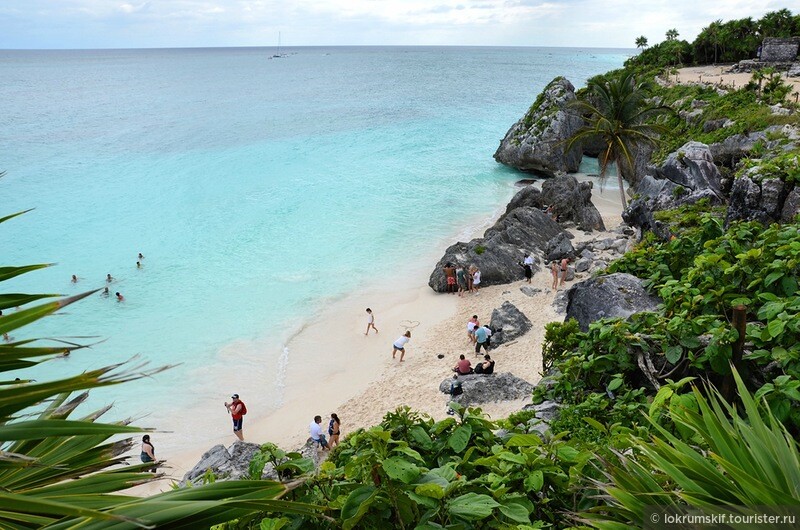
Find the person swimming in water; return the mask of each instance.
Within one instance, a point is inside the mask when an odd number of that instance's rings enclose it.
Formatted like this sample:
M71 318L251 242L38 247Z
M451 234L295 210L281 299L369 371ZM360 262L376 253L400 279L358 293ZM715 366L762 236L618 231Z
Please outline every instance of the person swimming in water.
M108 286L106 286L101 293L101 296L104 297L109 297L110 295L109 289Z
M110 273L108 275L107 273L106 281L107 283L111 283L114 279Z
M71 282L73 283L77 283L78 282L78 278L77 276L73 274L71 278Z
M121 302L125 300L124 296L119 292L116 292L115 295L117 299L118 302Z

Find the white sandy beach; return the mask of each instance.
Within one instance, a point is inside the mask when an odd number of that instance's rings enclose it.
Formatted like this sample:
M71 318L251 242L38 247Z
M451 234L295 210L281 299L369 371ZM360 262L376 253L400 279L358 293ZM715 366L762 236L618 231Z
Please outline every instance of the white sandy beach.
M727 72L731 65L706 65L704 66L680 68L676 77L672 77L672 81L676 79L678 83L687 84L700 83L710 85L721 85L736 89L743 88L752 78L752 73L731 73ZM800 91L800 78L788 78L783 74L782 80L793 87L786 99L794 101L794 93Z
M520 292L525 280L481 289L480 294L460 296L434 293L427 285L428 274L444 248L435 251L436 258L426 257L413 268L412 289L380 290L353 294L322 309L318 317L295 335L288 345L291 354L285 377L285 392L282 406L265 415L246 392L256 392L257 385L235 385L237 376L245 383L247 375L219 374L214 383L217 388L246 388L240 393L249 410L244 422L245 441L257 443L273 442L288 450L298 449L308 438L308 424L317 413L325 418L335 411L341 419L343 436L355 429L375 425L386 413L404 405L438 419L446 415L446 396L438 391L439 382L452 375L451 369L462 352L472 360L477 359L466 335L466 322L474 313L487 324L492 311L508 299L533 322L533 329L517 341L495 348L490 354L497 361L496 372L510 372L533 383L540 379L541 349L545 324L562 318L551 305L556 293L550 290L551 277L547 269L534 274L531 286L542 290L532 298ZM135 489L138 494L168 490L171 480L178 480L199 461L201 454L217 443L229 446L235 439L222 404L198 396L198 408L220 412L211 422L197 418L197 426L210 430L207 436L197 436L179 452L167 450L176 434L153 434L154 441L161 440L165 448L156 454L169 460L168 479ZM603 216L607 229L613 229L621 222L618 190L615 177L607 180L602 193L595 182L593 201ZM517 401L485 404L481 408L493 418L500 418L520 409L530 398ZM391 359L392 342L407 329L412 331L404 363ZM380 333L364 336L366 307L373 308ZM577 241L600 237L599 232L587 235L573 229ZM485 223L488 228L498 215L498 210ZM576 175L581 180L591 179L583 175Z

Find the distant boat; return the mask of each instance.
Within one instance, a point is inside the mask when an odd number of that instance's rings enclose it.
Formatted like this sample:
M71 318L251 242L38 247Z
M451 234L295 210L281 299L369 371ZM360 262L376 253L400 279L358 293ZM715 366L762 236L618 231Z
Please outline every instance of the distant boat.
M279 36L277 48L276 52L272 57L271 55L270 59L275 58L284 58L289 56L286 54L282 54L281 51L281 34L279 31Z

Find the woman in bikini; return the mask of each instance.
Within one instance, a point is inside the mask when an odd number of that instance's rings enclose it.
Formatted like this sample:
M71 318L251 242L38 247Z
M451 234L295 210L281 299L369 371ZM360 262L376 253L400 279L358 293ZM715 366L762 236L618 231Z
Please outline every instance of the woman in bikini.
M562 286L563 287L566 280L567 272L568 270L569 258L563 258L561 261L561 279L560 286Z
M330 439L329 442L330 447L333 447L334 445L338 445L339 441L340 433L340 420L335 412L330 415L331 418L329 424L328 430Z

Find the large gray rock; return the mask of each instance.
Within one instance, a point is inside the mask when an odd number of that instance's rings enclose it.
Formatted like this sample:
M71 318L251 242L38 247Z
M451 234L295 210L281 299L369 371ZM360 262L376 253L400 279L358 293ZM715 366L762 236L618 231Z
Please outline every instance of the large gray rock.
M549 240L546 245L544 251L545 258L548 262L557 261L566 258L573 258L575 255L575 250L567 234L565 233L561 233Z
M708 190L718 197L717 202L722 202L723 198L720 186L720 172L715 164L709 146L698 142L690 141L668 156L664 163L656 169L657 177L668 181L687 190L691 193Z
M729 203L726 215L726 224L738 220L755 220L765 223L770 222L770 216L761 208L761 201L762 197L761 188L758 183L752 180L747 176L742 176L735 180L731 189Z
M247 476L250 462L255 453L259 451L261 445L237 441L227 449L222 445L216 445L202 455L201 460L188 472L183 476L183 483L201 483L206 472L210 471L217 480L237 480Z
M531 396L534 387L530 383L507 372L488 375L461 375L457 377L461 383L463 394L449 398L464 406L471 406L484 403L514 400ZM444 393L449 394L453 377L443 380L440 384L439 390Z
M601 214L591 201L593 182L578 182L574 176L561 175L556 178L543 182L541 197L542 202L553 207L553 211L558 217L559 222L574 221L579 229L586 231L605 230Z
M501 331L495 331L491 338L491 345L495 346L512 341L528 332L532 327L530 320L515 306L506 300L499 309L497 308L492 311L490 322L490 327L494 330L503 330Z
M483 238L477 238L467 243L459 242L447 248L444 255L437 264L429 279L429 286L436 292L446 292L446 281L443 268L447 262L468 266L475 265L481 270L481 286L487 286L503 284L523 279L523 270L519 263L527 252L536 259L533 266L534 273L540 269L539 260L545 246L550 239L564 232L562 228L546 214L537 208L520 207L512 210L496 222L494 226L486 231Z
M506 215L518 207L529 207L538 209L542 209L544 205L541 191L535 185L527 185L514 195L514 197L509 201L504 215Z
M800 211L800 190L796 186L787 196L781 211L781 216L780 221L783 223L791 223Z
M609 275L596 277L579 283L575 285L566 292L568 301L565 321L575 317L582 331L587 331L591 323L600 319L617 317L626 318L633 314L645 311L653 311L659 306L659 300L648 294L642 286L642 281L633 275L621 273L617 273Z
M583 126L583 120L578 114L568 109L568 105L576 99L573 85L564 77L557 77L548 84L522 119L509 129L494 155L496 161L524 171L539 173L548 176L555 176L556 172L577 172L583 152L578 143L567 150L568 140Z

